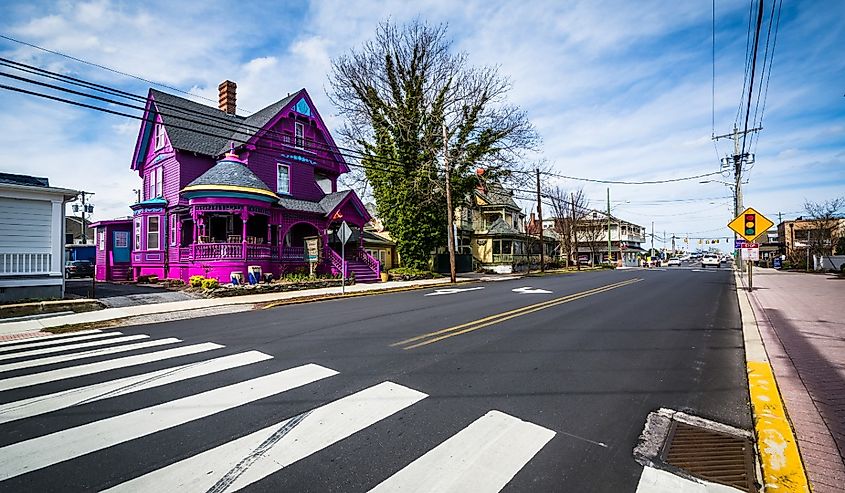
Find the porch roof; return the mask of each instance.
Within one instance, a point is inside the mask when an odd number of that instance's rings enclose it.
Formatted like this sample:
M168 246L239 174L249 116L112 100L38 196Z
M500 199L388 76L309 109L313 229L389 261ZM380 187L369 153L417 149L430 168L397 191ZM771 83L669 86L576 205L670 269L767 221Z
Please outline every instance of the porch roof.
M279 197L278 204L284 208L290 210L328 215L335 211L349 196L355 194L350 190L345 190L325 195L320 201L311 201L286 197ZM367 214L365 209L364 214Z
M222 192L259 195L265 198L261 200L276 199L277 195L259 178L234 154L228 154L211 168L189 184L182 191L191 193L191 195L198 196L205 192L210 192L215 195Z

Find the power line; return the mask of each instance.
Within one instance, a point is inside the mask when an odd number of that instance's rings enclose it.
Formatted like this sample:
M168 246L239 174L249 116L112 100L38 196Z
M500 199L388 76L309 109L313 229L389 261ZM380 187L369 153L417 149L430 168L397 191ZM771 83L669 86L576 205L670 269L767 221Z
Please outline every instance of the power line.
M753 53L751 61L751 72L748 89L748 102L747 102L743 137L741 151L740 155L744 155L746 148L747 133L749 128L750 107L752 99L758 49L760 32L764 11L762 0L758 0L758 5L759 5L754 38Z
M38 50L59 56L84 64L105 70L120 75L142 81L151 85L165 88L187 95L215 103L215 100L199 95L162 83L147 79L137 75L121 71L108 66L82 59L68 54L43 47L5 35L0 34L0 38L34 48ZM247 113L253 113L243 108L241 109Z
M755 126L761 127L765 110L770 79L771 75L774 56L777 40L782 9L783 0L779 0L777 10L774 33L774 38L772 41L772 46L771 53L769 57L769 66L767 72L764 65L764 71L766 74L766 78L765 87L763 93L763 101L758 122ZM752 135L754 150L756 153L756 148L759 141L759 135L755 136ZM769 36L767 36L767 51L768 47ZM771 33L771 20L769 28ZM755 108L755 110L755 120L757 113ZM758 94L758 102L759 100L759 92Z
M1 65L52 79L58 80L115 96L146 102L146 97L50 71L4 58L0 58ZM223 117L215 117L156 101L157 106L167 107L184 114L195 116L198 120L159 111L162 115L180 119L187 122L205 124L214 128L231 132L234 122ZM696 179L715 175L721 172L704 173L692 176L671 179L635 181L594 179L547 172L541 172L549 176L587 182L624 185L643 185L671 183ZM404 164L397 161L370 155L359 151L341 147L324 145L313 142L310 146L357 160L366 160L387 166L399 166L404 168ZM25 82L129 108L145 112L146 108L133 105L107 98L10 74L0 73L1 75ZM285 137L282 133L264 129L260 127L239 122L234 132L251 129ZM206 135L236 141L235 135L216 135L205 132ZM505 169L504 172L521 173L526 171ZM195 132L203 133L195 129L176 127ZM210 121L218 121L218 126L207 122ZM26 93L32 95L38 95L31 91ZM118 112L113 115L126 116ZM92 105L81 105L86 108ZM100 109L98 106L90 109ZM56 101L67 102L60 99ZM403 168L400 172L405 173Z

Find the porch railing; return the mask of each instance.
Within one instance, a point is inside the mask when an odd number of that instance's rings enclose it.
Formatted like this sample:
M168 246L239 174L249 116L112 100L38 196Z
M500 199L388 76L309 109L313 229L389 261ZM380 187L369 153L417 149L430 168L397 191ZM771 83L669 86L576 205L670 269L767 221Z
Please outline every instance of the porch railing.
M284 262L305 262L305 247L290 247L278 246L276 252L276 257L279 261Z
M46 274L51 273L52 254L48 253L2 253L0 256L0 276Z
M342 274L344 278L348 277L347 274L347 262L342 259L340 255L330 248L327 247L325 250L325 257L329 259L334 269Z
M360 248L359 252L359 256L360 260L366 263L369 268L375 272L376 276L380 276L380 270L381 266L380 261L375 258L364 250Z
M271 259L271 246L267 245L253 244L246 244L246 259Z

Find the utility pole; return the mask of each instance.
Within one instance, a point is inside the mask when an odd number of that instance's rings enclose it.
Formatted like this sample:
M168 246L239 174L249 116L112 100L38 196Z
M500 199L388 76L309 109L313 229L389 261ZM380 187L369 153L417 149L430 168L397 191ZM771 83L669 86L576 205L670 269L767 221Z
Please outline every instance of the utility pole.
M671 240L671 250L672 248L671 254L674 255L675 253L675 241L676 237L674 233L673 234Z
M654 242L655 232L654 227L654 223L652 220L651 237L651 250L650 254L651 256L654 252Z
M536 183L537 203L537 207L539 227L540 257L540 271L545 272L544 264L545 258L544 252L543 229L542 203L541 196L540 170L536 167ZM529 258L529 266L530 264L530 256Z
M571 194L572 217L571 215L572 223L570 229L573 235L575 258L577 269L579 271L581 270L580 263L578 248L577 216L576 215L575 200L574 193Z
M735 124L731 133L712 137L713 140L718 140L726 138L732 139L734 144L734 150L732 158L732 163L734 171L734 217L738 217L743 210L743 199L741 187L741 183L743 167L746 162L753 163L754 161L753 155L743 152L740 147L740 137L744 135L762 130L762 127L753 128L745 131L740 131ZM736 248L734 252L736 265L742 266ZM733 239L737 239L736 232ZM727 163L726 159L723 163Z
M778 212L778 224L781 224L782 222L782 215L784 215L780 212Z
M447 220L448 232L447 237L450 268L450 277L451 283L456 283L455 248L453 213L451 194L451 173L448 149L448 137L445 122L442 127L443 135L444 155L445 181L447 208Z
M610 200L610 189L608 186L607 191L607 239L608 261L609 266L612 262L611 255L611 223Z
M81 205L81 213L82 223L81 228L82 240L83 244L87 244L87 230L85 216L87 210L86 201L86 196L95 195L91 192L80 191L82 207Z

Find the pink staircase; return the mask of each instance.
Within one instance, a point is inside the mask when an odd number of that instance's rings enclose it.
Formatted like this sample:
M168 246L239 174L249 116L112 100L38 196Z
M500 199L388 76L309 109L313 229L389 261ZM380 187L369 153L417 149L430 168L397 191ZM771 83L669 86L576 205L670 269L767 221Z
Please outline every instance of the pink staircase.
M364 261L349 259L347 262L347 272L350 274L354 274L355 283L375 283L381 281L379 274L375 271Z

